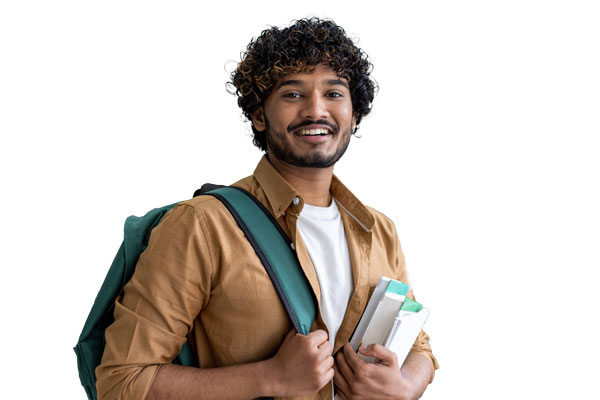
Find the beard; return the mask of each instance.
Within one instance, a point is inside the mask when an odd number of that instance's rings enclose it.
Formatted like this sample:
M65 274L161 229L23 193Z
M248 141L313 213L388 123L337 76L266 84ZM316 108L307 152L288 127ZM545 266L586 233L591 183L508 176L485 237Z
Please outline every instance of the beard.
M295 154L289 143L284 140L285 133L276 132L272 130L269 122L265 116L266 134L266 142L268 151L278 159L288 164L305 168L327 168L333 166L343 155L348 148L351 136L351 129L340 133L337 129L334 129L335 134L342 134L341 139L334 153L329 155L323 153L317 150L318 144L314 144L315 151L305 155L299 155ZM308 121L305 125L312 123L312 121ZM302 127L297 125L294 129ZM332 126L328 122L327 125ZM321 123L319 120L317 123Z

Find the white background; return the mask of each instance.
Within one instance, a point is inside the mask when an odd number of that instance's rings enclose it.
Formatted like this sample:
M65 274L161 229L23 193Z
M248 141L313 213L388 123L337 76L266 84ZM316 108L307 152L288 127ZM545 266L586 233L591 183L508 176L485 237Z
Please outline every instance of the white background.
M596 1L497 1L402 1L395 3L336 1L271 2L113 1L3 1L0 6L0 141L2 278L0 288L2 315L2 398L85 399L78 380L73 346L121 239L124 217L187 198L204 182L231 183L251 173L261 154L251 143L250 129L224 83L249 40L269 25L286 25L293 19L311 15L334 18L371 57L380 90L369 115L335 172L361 199L395 220L418 299L433 310L427 328L441 367L423 399L599 399L598 289L600 260L599 122L600 98L600 11Z

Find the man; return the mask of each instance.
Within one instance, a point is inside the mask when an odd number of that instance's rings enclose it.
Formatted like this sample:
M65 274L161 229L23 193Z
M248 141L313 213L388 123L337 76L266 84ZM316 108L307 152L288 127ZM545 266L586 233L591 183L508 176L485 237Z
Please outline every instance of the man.
M421 333L403 366L398 365L394 353L378 345L359 350L362 354L376 357L380 361L374 364L364 363L347 343L378 280L383 275L406 281L405 263L393 223L375 210L365 207L333 174L333 167L345 151L363 116L369 113L375 86L369 75L371 67L366 56L346 36L344 30L331 21L314 19L299 20L286 29L271 28L252 41L232 78L241 108L252 124L255 144L267 152L252 175L234 184L251 192L273 215L293 241L301 266L318 300L319 312L311 333L305 336L296 334L262 264L225 207L211 196L201 196L177 205L153 231L147 251L141 256L135 273L115 307L115 322L106 331L106 347L102 363L96 370L100 398L194 399L199 398L232 399L268 396L331 399L335 391L341 398L419 398L432 378L437 364L430 351L427 334ZM196 352L200 368L181 367L170 363L187 339Z

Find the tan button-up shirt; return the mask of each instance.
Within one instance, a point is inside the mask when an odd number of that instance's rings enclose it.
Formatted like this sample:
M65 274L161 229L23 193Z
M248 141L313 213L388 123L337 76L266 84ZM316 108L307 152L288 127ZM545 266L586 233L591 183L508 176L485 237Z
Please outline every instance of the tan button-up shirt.
M161 364L168 363L177 355L183 343L188 339L195 350L201 369L261 361L274 355L292 325L267 273L247 239L223 204L212 196L200 196L176 205L152 232L148 248L141 256L132 279L125 287L124 296L116 302L115 321L106 331L106 346L101 365L96 370L99 398L118 399L144 399ZM347 237L352 267L354 289L341 326L335 339L334 352L350 339L373 290L382 275L407 282L405 263L393 223L380 213L363 205L335 176L331 185L331 193L338 203ZM306 248L296 230L296 222L304 203L298 194L263 157L253 175L234 184L252 193L273 215L295 244L300 264L318 300L321 296L317 276ZM437 364L431 352L428 336L422 331L411 351L429 356L436 369ZM321 391L304 399L332 399L331 385L326 385ZM317 316L312 328L327 330L321 318Z

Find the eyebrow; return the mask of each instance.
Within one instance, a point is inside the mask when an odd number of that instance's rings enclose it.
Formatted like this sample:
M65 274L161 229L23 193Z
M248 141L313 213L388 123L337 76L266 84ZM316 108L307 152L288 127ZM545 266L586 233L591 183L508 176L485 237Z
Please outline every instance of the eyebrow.
M276 85L275 90L276 90L284 86L295 86L293 85L303 86L304 82L301 80L295 80L292 79L288 80L281 81ZM343 86L348 89L349 89L349 87L348 83L340 79L329 79L324 81L325 84L331 86L339 85Z

